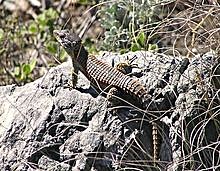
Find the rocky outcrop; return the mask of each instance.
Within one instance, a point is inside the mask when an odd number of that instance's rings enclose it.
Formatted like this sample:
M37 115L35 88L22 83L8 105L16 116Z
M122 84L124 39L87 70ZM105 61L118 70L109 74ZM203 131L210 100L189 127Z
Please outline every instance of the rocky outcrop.
M49 70L42 78L21 87L14 85L0 87L0 170L99 170L107 171L124 169L131 170L156 170L156 168L175 170L179 168L192 170L206 168L217 168L219 164L219 102L218 98L219 80L219 69L217 57L210 53L190 59L154 54L142 51L123 55L104 54L101 58L109 63L117 63L136 57L134 63L139 66L131 72L139 78L148 89L154 101L162 111L146 111L130 106L117 106L110 109L104 94L99 94L90 86L88 81L83 75L79 76L77 89L72 89L70 85L71 75L71 62L67 62ZM146 117L155 112L161 115L157 122L161 136L159 162L155 165L152 161L152 154L153 150L151 117Z

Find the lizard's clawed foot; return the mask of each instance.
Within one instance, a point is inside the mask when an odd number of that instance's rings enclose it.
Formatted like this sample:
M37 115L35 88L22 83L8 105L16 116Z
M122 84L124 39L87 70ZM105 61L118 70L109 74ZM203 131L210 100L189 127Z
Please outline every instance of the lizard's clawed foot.
M121 104L121 100L118 98L116 97L120 97L120 92L117 88L113 87L109 90L109 91L107 95L108 105L108 107L113 114L116 114L117 112L117 108L114 108L120 105Z

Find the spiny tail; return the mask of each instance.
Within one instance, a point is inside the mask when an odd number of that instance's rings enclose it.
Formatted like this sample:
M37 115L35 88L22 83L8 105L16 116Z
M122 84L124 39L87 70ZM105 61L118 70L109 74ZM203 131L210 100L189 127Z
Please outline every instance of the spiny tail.
M152 133L153 139L152 137L153 141L153 158L154 166L156 166L156 161L158 160L159 156L159 142L158 137L159 139L158 131L158 127L156 123L154 121L152 124Z

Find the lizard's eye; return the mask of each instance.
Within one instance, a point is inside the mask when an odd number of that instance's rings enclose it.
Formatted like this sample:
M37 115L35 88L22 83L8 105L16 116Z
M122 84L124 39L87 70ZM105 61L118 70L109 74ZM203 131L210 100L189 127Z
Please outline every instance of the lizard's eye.
M74 40L72 43L73 48L76 44L76 42Z
M62 39L66 38L65 37L65 34L61 34L58 36Z

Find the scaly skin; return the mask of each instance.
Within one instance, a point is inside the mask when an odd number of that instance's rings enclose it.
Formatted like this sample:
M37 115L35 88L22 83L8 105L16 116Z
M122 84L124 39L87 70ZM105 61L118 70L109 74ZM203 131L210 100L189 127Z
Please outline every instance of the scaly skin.
M127 76L126 64L122 63L123 64L118 65L116 69L97 59L95 56L89 55L81 43L81 39L77 35L72 33L68 30L54 30L54 34L56 38L72 59L73 63L74 72L73 77L73 86L76 86L78 72L79 70L97 87L104 89L107 87L114 92L122 90L130 95L140 103L146 105L149 101L151 99L147 92L140 82L131 78L131 77ZM156 123L153 123L153 144L154 148L153 152L154 156L154 162L156 161L158 153L158 146L157 148L158 143L156 142L158 138L157 135L157 128Z
M117 89L122 90L132 96L142 104L146 103L150 98L150 97L145 89L140 82L120 72L116 69L97 59L95 56L89 55L81 43L81 39L75 34L71 33L67 30L55 30L54 33L55 36L58 41L66 51L71 57L73 62L74 71L73 80L73 86L77 85L76 84L78 72L79 70L95 85L104 89L106 86L110 88L112 87L116 87Z

